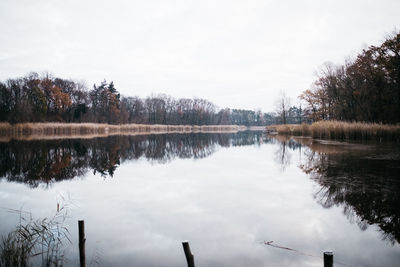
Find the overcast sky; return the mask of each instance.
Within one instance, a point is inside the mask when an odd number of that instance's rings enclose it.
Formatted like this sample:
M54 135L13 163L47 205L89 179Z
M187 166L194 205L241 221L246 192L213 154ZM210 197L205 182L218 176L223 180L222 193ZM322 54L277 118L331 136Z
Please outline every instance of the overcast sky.
M120 92L125 95L146 97L152 93L163 93L178 97L201 97L212 101L220 107L272 110L279 91L284 90L296 104L298 95L313 83L316 71L324 62L343 63L345 58L353 56L368 45L381 43L385 35L400 27L400 0L395 0L273 1L230 0L224 1L213 0L189 1L144 0L140 1L100 0L91 1L47 0L0 0L0 80L22 76L32 71L41 73L47 71L60 77L86 81L89 87L104 80L113 81Z

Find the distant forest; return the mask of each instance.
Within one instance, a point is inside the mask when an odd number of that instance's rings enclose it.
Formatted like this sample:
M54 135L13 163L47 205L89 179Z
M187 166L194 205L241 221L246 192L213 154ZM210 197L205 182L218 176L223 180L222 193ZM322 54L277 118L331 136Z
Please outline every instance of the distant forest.
M307 104L304 110L305 115L313 121L324 120L330 120L357 121L383 123L400 123L400 32L388 36L384 42L379 46L370 46L357 55L354 60L347 60L344 65L335 66L331 64L325 64L321 70L312 88L303 92L299 98Z
M13 123L34 122L85 122L119 124L129 123L146 124L191 125L235 125L258 126L276 123L274 115L251 110L227 109L218 109L216 105L207 100L198 98L186 98L176 99L166 95L157 95L148 97L144 99L137 97L121 96L113 82L109 83L105 81L99 85L95 85L89 91L83 83L51 76L47 74L41 76L36 73L31 73L25 77L8 80L4 83L0 83L0 121Z

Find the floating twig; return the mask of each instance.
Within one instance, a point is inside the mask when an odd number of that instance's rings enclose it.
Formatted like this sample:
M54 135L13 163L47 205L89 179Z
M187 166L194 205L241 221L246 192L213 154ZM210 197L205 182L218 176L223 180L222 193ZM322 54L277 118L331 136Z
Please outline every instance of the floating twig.
M274 244L272 243L275 241L267 241L263 240L265 241L259 242L262 244L276 248L277 248L290 251L304 256L312 257L322 259L324 258L321 256L315 255L308 253L303 252L292 248L287 247ZM335 263L340 265L349 267L351 266L344 263L340 262L336 260L335 259Z

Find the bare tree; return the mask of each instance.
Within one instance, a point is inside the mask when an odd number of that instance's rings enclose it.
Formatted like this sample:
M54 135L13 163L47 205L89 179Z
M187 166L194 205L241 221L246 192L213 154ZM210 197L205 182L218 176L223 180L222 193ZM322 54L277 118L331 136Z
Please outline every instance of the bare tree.
M281 123L283 124L285 124L287 123L288 111L290 107L290 99L282 89L279 96L279 97L275 104L276 112L281 119Z

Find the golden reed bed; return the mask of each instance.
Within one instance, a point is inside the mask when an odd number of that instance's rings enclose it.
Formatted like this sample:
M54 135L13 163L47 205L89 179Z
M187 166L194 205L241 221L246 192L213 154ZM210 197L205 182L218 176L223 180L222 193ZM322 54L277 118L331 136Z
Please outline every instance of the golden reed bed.
M337 121L331 120L333 121L322 121L316 122L310 125L309 124L285 125L278 125L268 126L267 129L275 131L280 134L288 134L298 136L309 136L314 138L325 139L350 140L381 140L396 141L400 140L400 125L390 125L373 123L347 122Z
M180 133L203 132L234 132L246 130L247 126L229 125L205 125L201 126L193 125L158 125L136 124L125 124L117 125L90 123L24 123L18 124L0 123L0 141L4 142L13 139L27 140L44 139L77 138L88 138L101 137L111 135L128 135L151 134Z

